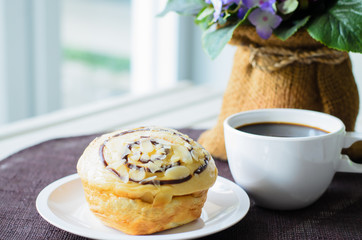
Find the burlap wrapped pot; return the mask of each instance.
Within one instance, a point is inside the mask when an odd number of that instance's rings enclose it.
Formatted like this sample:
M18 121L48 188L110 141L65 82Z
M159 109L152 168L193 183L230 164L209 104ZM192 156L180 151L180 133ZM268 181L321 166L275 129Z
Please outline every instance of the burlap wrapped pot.
M306 31L300 31L284 42L272 35L268 40L261 39L255 32L255 28L242 26L235 30L230 44L237 46L232 71L224 96L221 111L216 126L202 134L198 140L214 157L227 160L224 142L223 121L229 116L235 113L248 110L266 108L294 108L315 110L331 114L339 118L345 123L347 131L353 131L359 108L359 99L357 87L352 72L351 62L347 53L330 49L311 38Z

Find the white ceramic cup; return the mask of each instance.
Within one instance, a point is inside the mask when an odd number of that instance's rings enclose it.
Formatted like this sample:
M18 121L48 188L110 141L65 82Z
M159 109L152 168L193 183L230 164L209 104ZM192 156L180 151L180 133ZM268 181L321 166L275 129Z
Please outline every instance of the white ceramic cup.
M262 109L242 112L229 116L224 122L225 141L228 161L234 180L254 199L256 204L263 207L282 210L288 210L306 207L316 201L325 191L331 182L335 172L349 172L362 173L362 164L353 163L346 155L341 154L342 148L347 148L357 141L362 140L362 134L355 132L346 132L343 122L336 117L323 113L313 111L296 109ZM318 136L296 137L274 137L251 134L235 129L240 126L260 122L285 122L306 125L324 130L329 133Z

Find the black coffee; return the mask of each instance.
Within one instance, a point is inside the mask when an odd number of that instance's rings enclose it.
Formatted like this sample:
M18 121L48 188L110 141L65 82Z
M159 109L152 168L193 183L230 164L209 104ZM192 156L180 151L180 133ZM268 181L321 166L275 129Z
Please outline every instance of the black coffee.
M238 130L244 132L258 135L278 137L300 137L317 136L327 134L328 132L324 130L317 128L305 125L292 123L278 122L261 122L259 123L254 123L240 126L235 128Z

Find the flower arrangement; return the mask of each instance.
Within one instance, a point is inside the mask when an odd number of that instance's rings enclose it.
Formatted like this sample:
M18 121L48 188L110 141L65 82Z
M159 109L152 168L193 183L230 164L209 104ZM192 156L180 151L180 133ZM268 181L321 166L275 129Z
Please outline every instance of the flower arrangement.
M212 59L215 59L232 37L234 30L241 25L249 25L254 26L258 35L263 39L267 39L273 34L282 40L286 40L302 28L306 29L311 37L331 48L343 51L362 52L362 0L168 0L167 4L161 16L171 11L184 15L190 15L195 17L195 23L200 26L204 32L202 38L202 44L205 51Z

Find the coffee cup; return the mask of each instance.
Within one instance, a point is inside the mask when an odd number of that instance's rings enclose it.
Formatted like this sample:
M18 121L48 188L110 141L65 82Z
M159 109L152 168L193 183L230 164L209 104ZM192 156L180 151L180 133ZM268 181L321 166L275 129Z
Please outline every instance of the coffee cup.
M314 111L297 109L261 109L237 113L227 118L224 122L225 143L228 160L232 175L236 183L243 188L258 205L266 208L282 210L289 210L303 208L315 202L326 190L330 184L336 172L347 172L362 173L362 164L358 164L350 160L348 156L341 154L342 148L347 148L357 141L362 140L362 133L352 132L346 132L343 122L339 119L328 114Z

